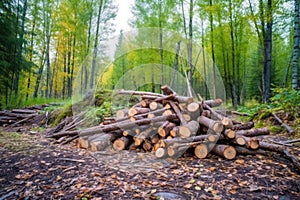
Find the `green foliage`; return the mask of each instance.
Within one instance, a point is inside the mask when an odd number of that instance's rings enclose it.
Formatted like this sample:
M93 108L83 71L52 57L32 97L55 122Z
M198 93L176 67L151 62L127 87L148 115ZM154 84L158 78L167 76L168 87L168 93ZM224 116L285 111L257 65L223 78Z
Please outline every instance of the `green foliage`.
M276 94L271 98L271 106L272 108L277 110L281 110L291 115L296 118L299 117L300 113L299 114L300 106L300 91L292 90L294 89L282 88L277 88L272 91Z

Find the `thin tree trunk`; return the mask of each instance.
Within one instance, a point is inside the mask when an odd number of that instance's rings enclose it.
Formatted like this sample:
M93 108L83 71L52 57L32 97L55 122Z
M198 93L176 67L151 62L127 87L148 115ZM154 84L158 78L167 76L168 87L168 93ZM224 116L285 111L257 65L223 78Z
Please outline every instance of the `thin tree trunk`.
M189 15L189 27L188 31L189 35L188 44L188 63L189 69L187 75L189 87L190 86L192 85L193 67L192 53L193 53L192 47L193 39L193 7L193 0L190 0ZM188 90L189 94L189 96L192 96L192 94L190 90Z
M291 61L292 63L293 57L294 51L293 51L290 56L288 62L285 72L282 84L282 87L285 88L286 86L287 81L290 67L291 65Z
M229 5L230 23L230 29L231 45L232 69L232 92L232 103L235 108L237 105L236 85L236 76L235 59L236 54L235 51L235 40L234 36L233 19L233 15L232 11L233 7L232 4L232 0L229 1Z
M212 58L213 64L212 62L213 68L213 98L216 99L216 69L215 60L214 43L214 34L213 19L213 15L211 10L209 15L210 27L210 36L211 42L212 54ZM214 6L213 5L213 4L212 0L210 0L209 3L210 7Z
M97 50L98 46L99 31L100 25L100 20L102 9L103 4L103 0L101 0L100 3L98 11L97 21L96 30L95 40L93 52L92 66L90 80L90 89L93 89L94 85L94 80L96 64L96 60L98 49Z
M294 90L298 90L298 70L299 66L298 62L299 54L299 0L295 0L295 9L294 26L294 46L293 63L292 80L292 87Z

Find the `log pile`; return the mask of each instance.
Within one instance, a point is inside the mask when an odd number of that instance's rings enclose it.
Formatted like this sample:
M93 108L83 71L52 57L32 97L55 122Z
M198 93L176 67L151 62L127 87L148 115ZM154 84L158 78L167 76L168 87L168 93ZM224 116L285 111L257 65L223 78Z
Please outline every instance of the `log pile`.
M234 159L237 154L263 154L267 151L272 151L287 155L286 150L286 146L264 142L258 136L271 134L268 128L254 128L254 122L241 123L231 119L213 108L222 104L222 99L195 101L192 97L178 96L172 89L165 85L161 87L162 94L137 91L129 91L121 90L117 94L128 95L137 95L141 97L141 101L130 108L119 110L114 117L105 118L103 122L98 126L80 130L63 130L47 135L49 137L58 139L62 137L79 137L78 144L81 148L85 148L94 151L101 151L111 147L117 150L132 150L142 152L152 152L157 158L161 158L181 156L185 152L191 152L198 158L205 158L211 153L218 155L227 159Z
M41 105L39 106L33 106L20 109L15 109L8 111L0 111L0 126L5 127L10 127L10 128L14 127L18 127L26 125L37 124L35 125L40 125L45 118L47 117L47 113L41 111L48 105Z

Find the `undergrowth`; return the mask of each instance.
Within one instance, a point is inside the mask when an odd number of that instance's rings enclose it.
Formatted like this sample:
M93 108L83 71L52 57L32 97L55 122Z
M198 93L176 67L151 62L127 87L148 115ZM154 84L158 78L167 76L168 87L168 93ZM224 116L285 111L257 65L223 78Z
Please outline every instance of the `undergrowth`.
M239 112L247 113L250 115L250 119L256 121L256 127L262 127L267 124L272 132L279 132L286 131L282 127L276 126L277 124L272 122L269 118L272 114L276 114L283 118L284 122L290 125L300 134L300 92L291 89L285 88L277 88L273 90L274 96L270 99L270 103L266 104L251 104L244 106L240 106L238 109Z

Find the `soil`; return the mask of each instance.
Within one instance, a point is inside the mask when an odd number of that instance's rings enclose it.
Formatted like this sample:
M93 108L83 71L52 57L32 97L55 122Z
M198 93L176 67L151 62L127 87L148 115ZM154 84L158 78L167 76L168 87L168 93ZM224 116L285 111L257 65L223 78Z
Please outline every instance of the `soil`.
M185 156L174 161L156 160L151 154L130 152L126 151L118 152L111 151L94 153L78 148L75 142L65 145L54 144L41 133L29 134L6 133L0 131L0 200L9 199L139 199L271 199L287 200L292 199L300 199L300 172L289 161L282 157L250 156L239 156L234 160L226 160L213 155L201 160L190 156Z

